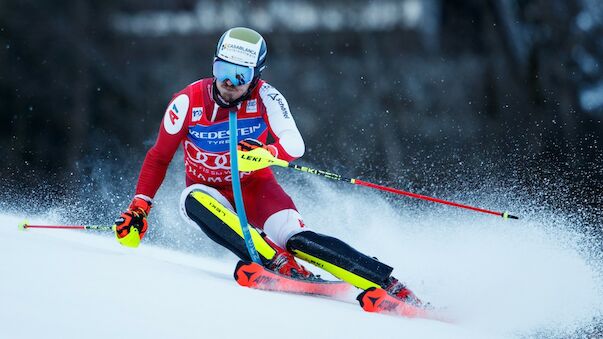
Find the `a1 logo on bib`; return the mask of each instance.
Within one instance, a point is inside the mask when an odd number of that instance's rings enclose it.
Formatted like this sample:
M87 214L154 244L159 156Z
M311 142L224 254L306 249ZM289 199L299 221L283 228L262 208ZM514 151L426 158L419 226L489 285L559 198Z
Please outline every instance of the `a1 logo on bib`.
M166 111L164 116L163 123L165 129L168 133L173 135L178 133L182 128L188 110L189 104L189 97L185 94L181 94L172 101L168 107Z

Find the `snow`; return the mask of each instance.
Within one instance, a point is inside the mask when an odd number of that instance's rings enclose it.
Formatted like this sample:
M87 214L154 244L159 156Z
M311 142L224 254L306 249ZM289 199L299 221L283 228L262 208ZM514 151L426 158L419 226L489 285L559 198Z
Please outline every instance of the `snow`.
M393 220L400 220L400 214L386 201L355 191L336 203L336 213L325 216L324 210L306 212L309 223L316 226L318 217L326 227L320 230L340 238L395 267L394 274L406 282L422 298L454 315L459 323L449 324L431 320L408 319L363 312L352 296L345 302L314 297L265 292L239 287L232 277L236 260L235 256L183 252L177 248L168 249L144 242L138 249L123 248L110 236L92 232L32 229L21 232L16 226L25 216L0 213L0 338L228 338L244 336L251 338L519 338L541 333L565 338L578 329L588 327L593 318L602 315L603 303L601 271L593 257L597 254L588 244L588 239L579 233L543 227L536 221L497 221L488 216L451 218L423 213L406 215L401 224L395 226ZM53 217L40 215L29 223L58 223ZM329 204L322 201L337 192L323 191L313 202ZM307 198L300 197L301 210L306 209ZM372 205L361 203L371 198Z
M288 338L328 337L332 335L351 338L378 335L384 338L397 336L393 334L402 327L428 337L436 337L453 326L429 321L399 319L364 313L355 303L345 303L310 297L263 292L239 287L232 278L233 263L147 246L133 250L119 247L112 239L74 232L31 230L20 232L16 226L19 220L14 217L2 216L0 234L0 276L0 297L2 301L0 337L5 338L136 338L176 338L223 337L276 338L286 333ZM457 331L462 338L466 331ZM294 325L298 321L305 326Z

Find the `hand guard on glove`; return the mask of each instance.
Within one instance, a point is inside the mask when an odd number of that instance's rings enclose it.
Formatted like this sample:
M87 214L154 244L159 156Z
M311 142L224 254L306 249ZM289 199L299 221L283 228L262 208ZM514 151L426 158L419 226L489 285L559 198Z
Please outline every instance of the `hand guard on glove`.
M238 143L237 148L238 150L247 152L257 148L263 148L267 150L275 157L277 157L278 153L278 152L277 148L273 145L266 145L259 141L259 140L252 138L246 138Z
M152 203L139 197L135 197L126 211L115 221L114 230L117 241L121 244L128 247L138 247L148 228L148 224L146 219L150 211Z

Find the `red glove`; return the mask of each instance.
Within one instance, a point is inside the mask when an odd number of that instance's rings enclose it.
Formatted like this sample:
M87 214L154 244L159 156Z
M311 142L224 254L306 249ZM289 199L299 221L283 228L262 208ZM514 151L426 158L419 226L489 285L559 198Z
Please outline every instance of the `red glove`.
M140 197L135 197L128 208L115 222L114 231L115 231L116 239L123 245L129 247L137 247L147 231L148 225L146 218L150 212L152 203Z
M251 138L246 138L238 143L237 148L238 150L245 151L250 151L257 148L263 148L267 150L275 157L277 157L278 153L278 149L273 145L265 145L261 142L255 139Z

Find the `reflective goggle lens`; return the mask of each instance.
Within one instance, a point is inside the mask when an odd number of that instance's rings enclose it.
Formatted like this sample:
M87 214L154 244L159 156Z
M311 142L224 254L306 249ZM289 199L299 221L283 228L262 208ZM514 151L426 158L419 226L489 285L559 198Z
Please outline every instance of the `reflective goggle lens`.
M228 79L236 86L243 85L249 83L253 79L254 73L253 68L245 66L236 65L225 61L220 60L216 60L213 65L213 74L218 80L222 82Z

